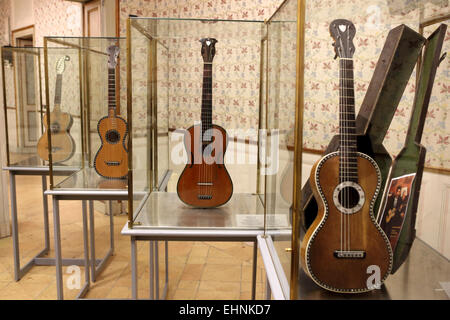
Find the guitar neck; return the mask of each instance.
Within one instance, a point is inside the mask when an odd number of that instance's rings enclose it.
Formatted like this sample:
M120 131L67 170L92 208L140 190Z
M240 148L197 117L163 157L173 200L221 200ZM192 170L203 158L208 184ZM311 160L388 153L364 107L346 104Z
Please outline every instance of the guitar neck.
M108 114L111 116L116 116L116 88L115 73L115 69L113 68L108 68Z
M203 141L211 141L211 133L206 131L212 128L212 63L204 63L203 79L202 98L201 117L202 129L202 133Z
M56 79L55 89L54 106L54 111L59 111L60 109L61 101L62 75L63 74L57 74Z
M339 103L340 115L339 119L340 123L340 170L339 174L341 182L346 181L358 182L357 161L357 145L355 125L354 88L353 61L352 59L344 59L340 58L340 70L339 74L340 82L340 96Z

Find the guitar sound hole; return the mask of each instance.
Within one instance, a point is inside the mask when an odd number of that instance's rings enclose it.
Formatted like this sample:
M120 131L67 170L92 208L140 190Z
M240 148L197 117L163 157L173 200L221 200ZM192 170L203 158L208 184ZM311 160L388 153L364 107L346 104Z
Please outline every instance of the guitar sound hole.
M358 191L354 188L350 186L349 186L342 188L342 189L339 193L338 198L339 196L339 202L344 208L349 209L353 208L354 207L359 203L360 197Z
M60 127L59 123L55 122L51 124L50 127L50 132L53 134L55 134L59 132L60 131Z
M111 144L115 144L119 142L120 138L120 134L115 130L108 130L105 136L106 137L106 141Z

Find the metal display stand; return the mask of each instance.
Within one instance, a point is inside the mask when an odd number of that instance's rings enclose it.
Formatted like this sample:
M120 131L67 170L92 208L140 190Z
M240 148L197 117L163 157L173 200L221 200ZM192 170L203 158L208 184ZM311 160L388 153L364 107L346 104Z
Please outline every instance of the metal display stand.
M181 202L176 193L158 192L152 192L148 197L144 199L134 219L134 225L131 229L127 223L122 230L122 235L130 236L131 244L132 290L132 298L137 299L138 284L137 279L137 258L136 241L150 241L150 299L159 299L159 287L158 252L157 241L165 241L165 261L166 277L163 298L167 296L168 280L168 251L167 242L172 241L216 241L239 242L253 242L252 287L252 299L255 299L256 287L257 261L258 243L256 238L264 233L263 226L254 225L250 226L239 225L239 221L247 221L248 215L263 217L263 214L256 214L261 209L256 195L246 194L235 194L229 204L219 208L205 209L190 208Z
M89 232L90 242L90 259L87 257L88 264L86 264L86 282L85 286L81 291L78 297L83 297L89 288L89 270L90 268L91 279L94 283L97 277L105 267L106 263L114 252L114 228L111 201L116 200L128 200L128 190L103 189L98 187L100 181L106 181L99 178L92 168L86 168L75 173L52 190L47 190L44 194L53 196L54 237L56 274L57 286L57 299L63 300L63 295L62 266L65 264L62 258L61 249L61 231L60 220L59 201L66 200L80 200L83 204L83 219L85 218L86 212L86 201L89 201L89 218L90 228ZM103 201L105 200L110 201L110 248L103 258L96 260L95 249L95 234L93 200ZM79 188L79 184L87 186L92 186L85 189ZM88 236L86 234L85 243ZM89 252L85 248L85 253Z
M8 171L10 180L10 195L12 227L13 250L14 264L14 277L15 281L19 281L33 266L51 266L56 264L54 258L43 257L49 253L50 245L48 209L48 198L45 192L47 188L47 182L46 178L49 174L49 170L48 166L43 166L41 160L37 158L31 158L26 161L4 167L3 170ZM21 267L20 256L18 217L16 183L16 175L27 176L42 176L43 204L44 228L44 234L45 244L43 249ZM63 167L55 169L55 174L60 175L71 175L76 169L68 167L66 168ZM63 259L63 265L74 265L83 266L85 261L82 259Z

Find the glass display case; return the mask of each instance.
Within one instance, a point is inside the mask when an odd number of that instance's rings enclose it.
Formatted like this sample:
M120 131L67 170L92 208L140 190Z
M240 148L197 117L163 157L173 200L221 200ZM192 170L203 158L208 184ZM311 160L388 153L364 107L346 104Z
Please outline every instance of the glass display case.
M45 104L43 104L43 83L41 78L43 61L43 49L34 47L2 47L2 91L5 120L7 166L36 167L43 167L47 165L42 159L37 156L37 146L44 129L42 121L45 109Z
M127 190L128 162L128 129L126 107L126 44L124 38L92 37L44 37L44 54L46 89L46 102L49 106L44 123L49 129L45 131L48 137L42 149L46 151L50 167L50 188L61 190L67 189L78 190ZM62 166L73 168L74 173L68 177L55 174L54 168Z
M131 125L129 145L130 158L129 193L129 228L142 235L148 230L174 229L178 234L202 234L206 229L221 236L224 231L236 236L245 232L271 239L271 255L282 264L281 275L290 275L291 254L287 249L291 248L292 224L293 217L295 128L298 114L296 110L297 22L297 1L286 1L269 22L257 21L153 18L132 17L128 19L127 31L128 67L128 118ZM289 296L289 285L284 288Z
M134 228L153 227L175 227L250 228L264 228L264 191L256 180L263 181L264 177L259 177L258 151L260 147L258 130L263 124L260 115L265 98L261 94L261 68L264 52L262 45L266 32L264 25L261 21L241 21L147 18L130 18L127 35L129 55L128 84L128 116L132 123L130 135L131 164L130 185L132 193L129 203L130 226ZM217 125L223 128L226 150L219 151L225 160L215 168L200 164L186 165L194 157L186 152L184 140L190 129L206 132L208 123L213 133ZM197 168L204 171L195 172L196 200L204 200L204 204L187 204L179 181L184 172ZM217 207L208 203L210 194L223 191L228 194ZM208 217L216 216L216 220L204 220ZM212 210L197 210L200 206ZM215 47L207 47L206 41ZM230 208L240 208L240 212ZM203 122L203 126L195 125Z

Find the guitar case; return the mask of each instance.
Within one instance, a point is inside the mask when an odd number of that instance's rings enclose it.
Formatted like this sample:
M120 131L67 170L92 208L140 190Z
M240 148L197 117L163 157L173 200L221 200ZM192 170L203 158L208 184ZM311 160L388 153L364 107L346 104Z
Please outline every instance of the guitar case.
M357 150L370 156L376 161L381 171L382 181L386 181L392 161L391 156L382 144L393 117L426 39L421 35L405 25L400 25L389 32L375 69L370 83L356 119ZM302 210L301 223L305 232L316 217L318 209L317 203L313 195L308 178L302 189ZM322 156L337 150L339 146L339 136L335 135L328 145ZM378 197L374 207L374 212L377 212L382 198ZM383 194L383 183L379 195Z
M401 226L395 248L393 248L393 265L391 273L394 274L406 259L408 255L416 234L415 224L420 191L421 183L425 160L426 152L426 148L420 143L426 118L433 85L437 69L441 61L441 52L447 29L447 25L441 24L428 38L426 43L419 75L419 79L415 93L414 103L404 146L392 164L383 197L382 204L379 211L378 217L383 218L382 212L388 197L388 187L393 179L410 174L415 174L407 204L403 223Z

